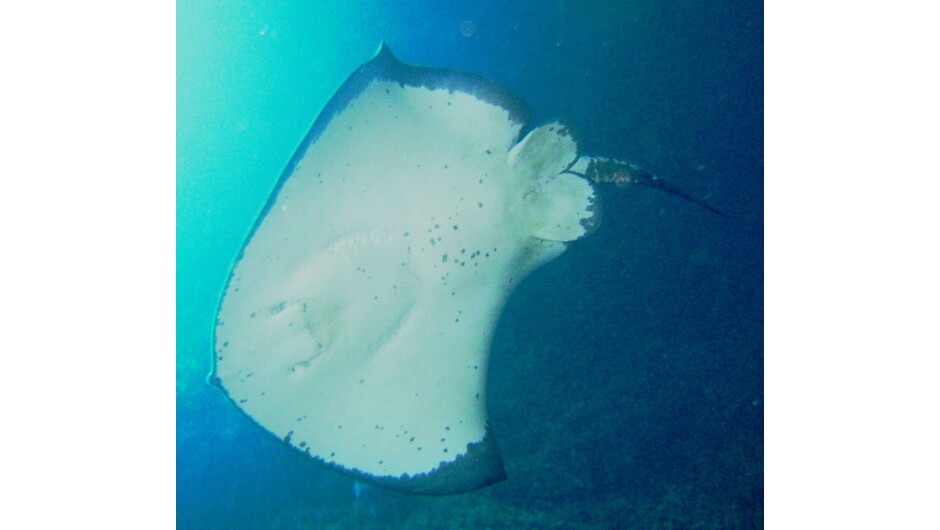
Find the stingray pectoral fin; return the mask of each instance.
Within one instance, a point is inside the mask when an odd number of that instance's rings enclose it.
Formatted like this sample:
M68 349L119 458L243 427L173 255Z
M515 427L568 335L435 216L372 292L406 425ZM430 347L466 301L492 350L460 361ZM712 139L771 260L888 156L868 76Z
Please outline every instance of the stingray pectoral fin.
M675 195L700 206L716 214L726 218L731 217L724 212L710 205L703 200L691 194L635 164L608 158L598 157L582 157L568 170L571 174L583 176L597 183L610 183L622 188L632 185L640 185L657 189Z
M593 186L585 179L565 171L577 158L577 143L564 123L552 122L534 129L508 153L508 161L513 173L513 177L519 180L521 193L519 204L515 206L526 223L525 228L531 236L546 241L567 242L589 235L596 227L598 203Z
M439 495L471 491L506 478L497 444L487 425L485 375L492 337L503 303L520 277L560 253L560 243L533 241L524 209L514 210L528 184L574 161L573 147L544 161L536 151L519 148L511 168L506 156L516 144L530 112L522 100L496 84L469 73L404 65L384 45L376 56L353 73L328 102L288 164L234 262L217 312L212 380L247 417L292 448L359 481L411 493ZM529 148L536 148L538 135L530 138Z

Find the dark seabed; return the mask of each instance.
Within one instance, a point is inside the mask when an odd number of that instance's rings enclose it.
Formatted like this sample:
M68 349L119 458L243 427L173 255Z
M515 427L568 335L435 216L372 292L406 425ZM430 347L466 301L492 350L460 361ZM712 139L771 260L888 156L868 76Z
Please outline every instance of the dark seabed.
M245 2L182 0L178 5L177 517L180 529L410 528L761 528L763 524L763 4L734 0L391 2L279 2L277 7ZM729 220L656 190L602 188L603 224L595 235L573 243L565 254L528 277L510 298L494 339L488 383L490 423L502 450L509 480L470 494L428 499L355 486L352 480L317 466L253 424L206 383L216 305L232 262L281 171L323 104L353 70L369 59L384 40L403 62L461 69L486 75L521 96L533 109L532 126L563 116L577 131L582 152L612 156L640 164L731 214Z

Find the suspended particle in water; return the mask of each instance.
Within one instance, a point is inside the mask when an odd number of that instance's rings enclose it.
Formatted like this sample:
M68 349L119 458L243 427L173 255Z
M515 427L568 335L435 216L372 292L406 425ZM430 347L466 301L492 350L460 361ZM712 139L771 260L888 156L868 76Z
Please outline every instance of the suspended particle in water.
M468 38L472 37L475 33L475 23L471 20L467 19L460 22L459 27L459 32L463 37Z

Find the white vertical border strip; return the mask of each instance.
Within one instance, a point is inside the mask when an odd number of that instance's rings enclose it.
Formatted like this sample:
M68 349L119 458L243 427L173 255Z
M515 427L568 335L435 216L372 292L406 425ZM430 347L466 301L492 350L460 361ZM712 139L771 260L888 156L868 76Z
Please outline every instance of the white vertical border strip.
M96 528L172 527L175 523L173 352L174 348L175 4L136 4L124 2L13 2L1 8L4 30L0 35L4 67L0 107L3 148L0 177L2 253L0 281L3 375L0 391L5 434L0 439L0 483L5 491L0 528L68 528L83 520Z
M940 283L940 207L940 167L937 162L940 84L937 72L938 6L927 2L872 3L826 2L766 2L766 225L766 519L768 528L915 528L940 524L940 515L932 507L940 493L935 476L940 474L938 417L940 360Z

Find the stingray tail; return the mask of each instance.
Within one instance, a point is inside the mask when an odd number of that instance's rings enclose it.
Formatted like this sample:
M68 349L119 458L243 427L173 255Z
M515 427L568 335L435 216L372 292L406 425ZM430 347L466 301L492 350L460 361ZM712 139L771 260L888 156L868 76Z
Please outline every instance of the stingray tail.
M722 217L729 218L728 214L710 205L701 199L662 179L637 165L613 159L598 157L580 157L566 172L578 175L596 183L612 183L619 187L624 188L630 185L641 185L660 190L675 195L700 206Z

